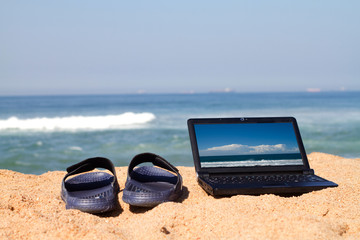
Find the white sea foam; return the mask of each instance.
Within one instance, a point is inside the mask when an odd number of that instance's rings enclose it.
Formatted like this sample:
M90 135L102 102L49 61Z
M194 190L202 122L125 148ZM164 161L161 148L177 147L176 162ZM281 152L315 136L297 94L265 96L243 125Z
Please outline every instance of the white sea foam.
M69 147L69 150L76 151L83 151L83 149L81 147L77 146L73 146Z
M122 114L116 115L92 116L67 116L69 117L40 118L20 119L16 117L12 117L5 120L0 120L0 130L22 130L45 131L59 131L68 130L72 131L77 130L94 130L117 129L129 128L134 127L148 123L156 118L154 114L146 112L140 113L127 112Z

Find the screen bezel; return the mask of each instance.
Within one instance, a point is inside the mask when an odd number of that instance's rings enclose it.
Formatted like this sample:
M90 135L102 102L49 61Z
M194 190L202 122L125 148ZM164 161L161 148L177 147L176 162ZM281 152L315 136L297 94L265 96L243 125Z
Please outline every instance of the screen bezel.
M286 171L302 171L310 169L304 146L301 137L297 122L294 117L271 117L253 118L249 118L243 117L245 118L192 118L187 121L191 145L196 172L201 173L214 173L247 172L263 172ZM199 150L197 145L195 129L194 125L201 124L245 124L268 123L292 123L294 130L297 142L302 159L303 165L296 165L274 166L254 166L232 167L201 167L200 161Z

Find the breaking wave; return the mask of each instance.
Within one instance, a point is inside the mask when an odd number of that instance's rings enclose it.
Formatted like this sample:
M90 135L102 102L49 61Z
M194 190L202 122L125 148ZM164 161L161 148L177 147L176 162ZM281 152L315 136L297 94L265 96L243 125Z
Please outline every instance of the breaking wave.
M127 112L122 114L116 115L92 116L79 116L57 117L50 118L44 117L40 118L20 119L16 117L11 117L5 120L0 120L0 130L16 130L49 131L64 131L68 130L72 131L79 130L98 130L115 129L134 128L143 126L145 124L150 122L156 118L154 114L149 112L139 113Z

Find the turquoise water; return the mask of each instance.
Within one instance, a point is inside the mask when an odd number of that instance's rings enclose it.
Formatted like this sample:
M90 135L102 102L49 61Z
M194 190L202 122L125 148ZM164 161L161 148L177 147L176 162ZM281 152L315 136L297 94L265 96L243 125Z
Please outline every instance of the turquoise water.
M0 168L9 169L26 173L40 174L52 170L65 170L67 166L89 157L101 156L110 158L116 166L127 166L134 155L146 151L157 153L176 165L193 166L191 151L186 122L188 118L203 117L228 117L293 116L297 118L307 153L318 151L353 158L360 158L360 92L321 92L319 93L219 93L197 94L149 94L86 96L43 96L21 97L0 97Z
M269 160L277 160L298 159L302 159L301 154L299 153L288 153L286 154L264 154L244 155L234 155L214 156L200 156L200 162L216 162L220 160L225 161L239 161L250 160L254 161Z
M201 167L231 167L266 166L294 165L303 165L301 153L287 153L285 154L267 154L245 155L240 155L208 156L200 156L200 161Z
M244 155L210 156L200 157L200 161L201 167L209 167L207 168L216 167L241 167L264 166L270 166L293 165L303 165L302 158L300 153L296 153L294 154L272 154Z

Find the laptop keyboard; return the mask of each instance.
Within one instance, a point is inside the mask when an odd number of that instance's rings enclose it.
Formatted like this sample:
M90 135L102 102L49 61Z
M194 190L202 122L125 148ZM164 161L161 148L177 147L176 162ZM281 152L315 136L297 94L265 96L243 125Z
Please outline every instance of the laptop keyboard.
M304 182L320 182L324 181L323 179L315 175L290 174L281 174L277 175L259 175L237 176L219 176L213 177L215 176L204 178L211 183L234 184L257 183L272 183L270 184L279 183L288 183L293 182L291 183Z

